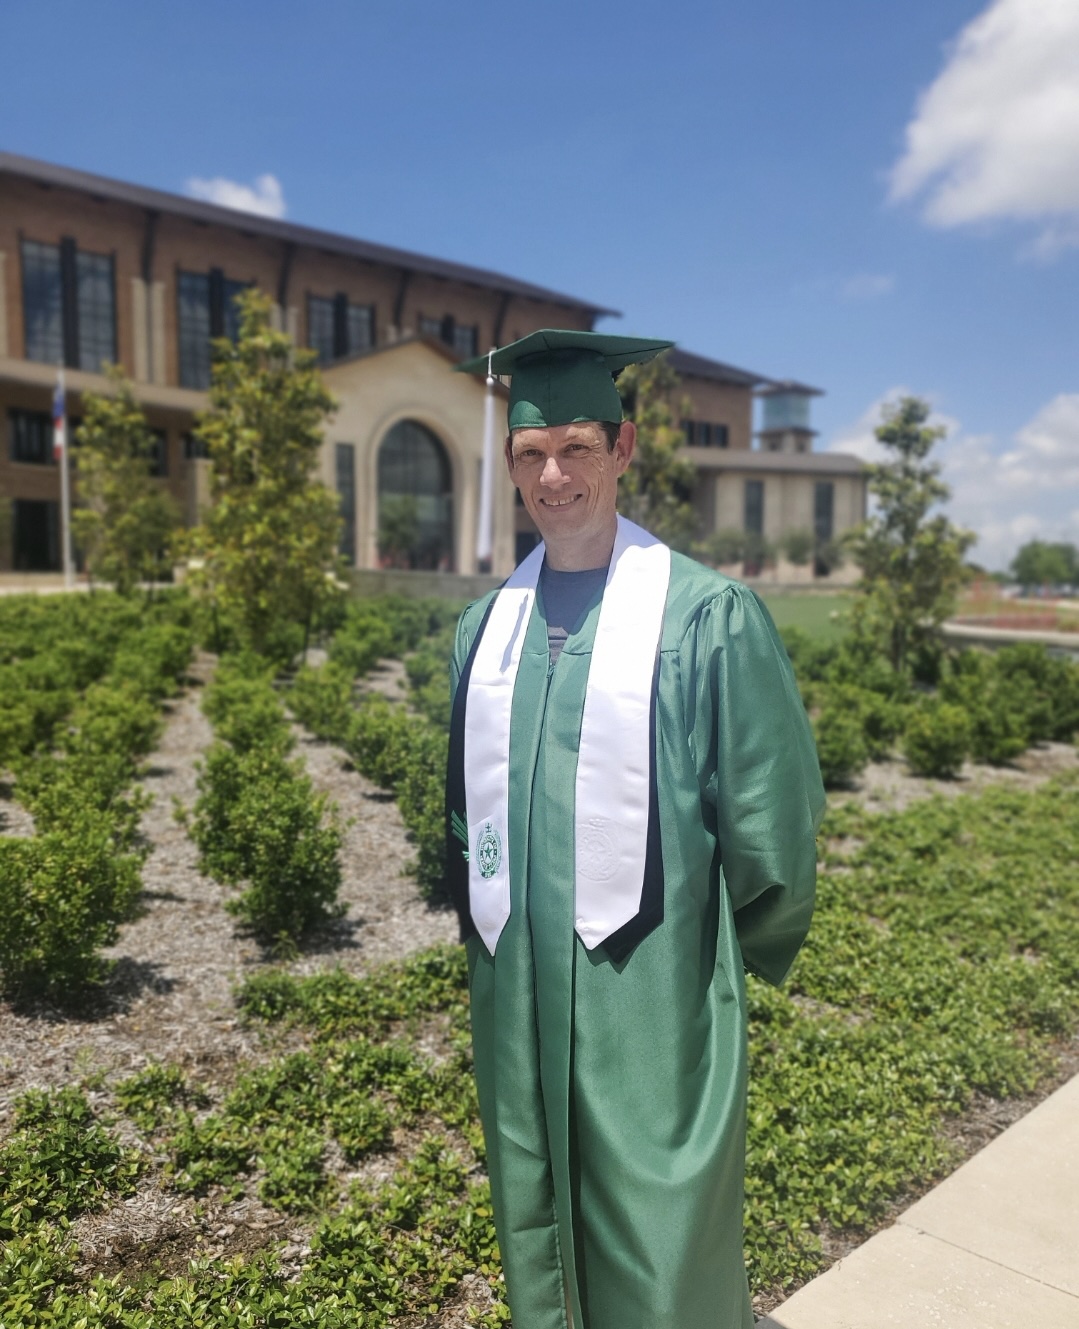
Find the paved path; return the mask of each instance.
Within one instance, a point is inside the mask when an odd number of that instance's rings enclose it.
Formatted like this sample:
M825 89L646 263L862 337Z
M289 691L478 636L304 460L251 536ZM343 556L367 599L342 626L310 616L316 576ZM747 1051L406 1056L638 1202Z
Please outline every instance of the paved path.
M758 1324L758 1329L1065 1329L1079 1329L1079 1075L1002 1134L884 1230L805 1287Z

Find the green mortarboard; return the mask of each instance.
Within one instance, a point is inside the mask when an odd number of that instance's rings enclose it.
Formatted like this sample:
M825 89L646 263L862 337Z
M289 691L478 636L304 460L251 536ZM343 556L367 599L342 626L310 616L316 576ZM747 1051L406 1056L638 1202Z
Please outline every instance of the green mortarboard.
M617 423L622 419L621 402L612 374L632 363L646 362L672 346L673 342L581 331L543 329L486 355L476 357L455 367L462 372L487 372L511 376L508 422L510 431L521 428L543 428L583 421L606 421Z

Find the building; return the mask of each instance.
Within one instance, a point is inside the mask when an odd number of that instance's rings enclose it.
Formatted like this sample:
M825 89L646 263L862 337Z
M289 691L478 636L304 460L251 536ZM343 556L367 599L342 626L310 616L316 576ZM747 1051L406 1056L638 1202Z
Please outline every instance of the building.
M316 352L340 408L328 425L321 478L342 496L343 552L356 568L376 568L386 561L379 524L396 499L411 502L417 535L408 560L415 567L474 572L485 385L479 379L448 372L454 362L546 326L589 328L613 310L503 275L0 153L0 411L8 441L0 455L0 497L11 501L10 538L0 543L0 569L45 570L59 568L59 474L52 460L51 396L59 363L66 367L69 417L77 425L82 394L107 388L101 365L116 360L130 376L158 439L157 473L193 521L208 493L207 464L191 431L195 415L207 405L211 338L236 333L234 295L253 284L272 294L275 325ZM834 486L830 510L836 534L864 513L865 491L856 460L783 448L774 453L753 448L753 391L777 387L770 380L677 350L673 355L693 411L687 422L691 455L701 471L698 510L706 527L734 521L739 506L769 534L808 519L821 486ZM493 571L506 574L535 538L501 468L495 494Z

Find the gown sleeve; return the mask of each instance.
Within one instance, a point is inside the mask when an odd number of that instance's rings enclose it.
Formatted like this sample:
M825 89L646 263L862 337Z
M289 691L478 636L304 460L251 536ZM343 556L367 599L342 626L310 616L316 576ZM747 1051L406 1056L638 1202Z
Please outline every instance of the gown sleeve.
M691 680L691 739L704 798L714 807L720 863L733 910L736 934L746 969L776 985L784 980L807 933L813 909L816 871L816 834L826 805L813 736L786 652L766 608L754 593L736 583L715 597L701 612L691 633L691 658L682 660Z

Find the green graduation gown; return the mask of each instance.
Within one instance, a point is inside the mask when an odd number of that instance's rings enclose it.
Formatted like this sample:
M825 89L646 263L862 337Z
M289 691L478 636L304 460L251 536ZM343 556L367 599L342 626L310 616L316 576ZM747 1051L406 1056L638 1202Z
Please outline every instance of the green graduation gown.
M748 1329L753 1323L744 1268L742 1225L746 1082L746 968L777 984L786 974L808 929L815 894L815 836L824 801L813 739L786 655L766 609L749 589L674 553L660 648L656 711L656 761L664 883L663 920L618 964L599 946L589 952L574 932L574 797L577 749L599 600L551 667L541 593L528 624L513 698L510 746L510 915L492 958L477 935L467 941L475 1067L498 1233L514 1329L566 1329L568 1304L575 1329ZM455 687L491 596L468 607L459 624L452 674Z

